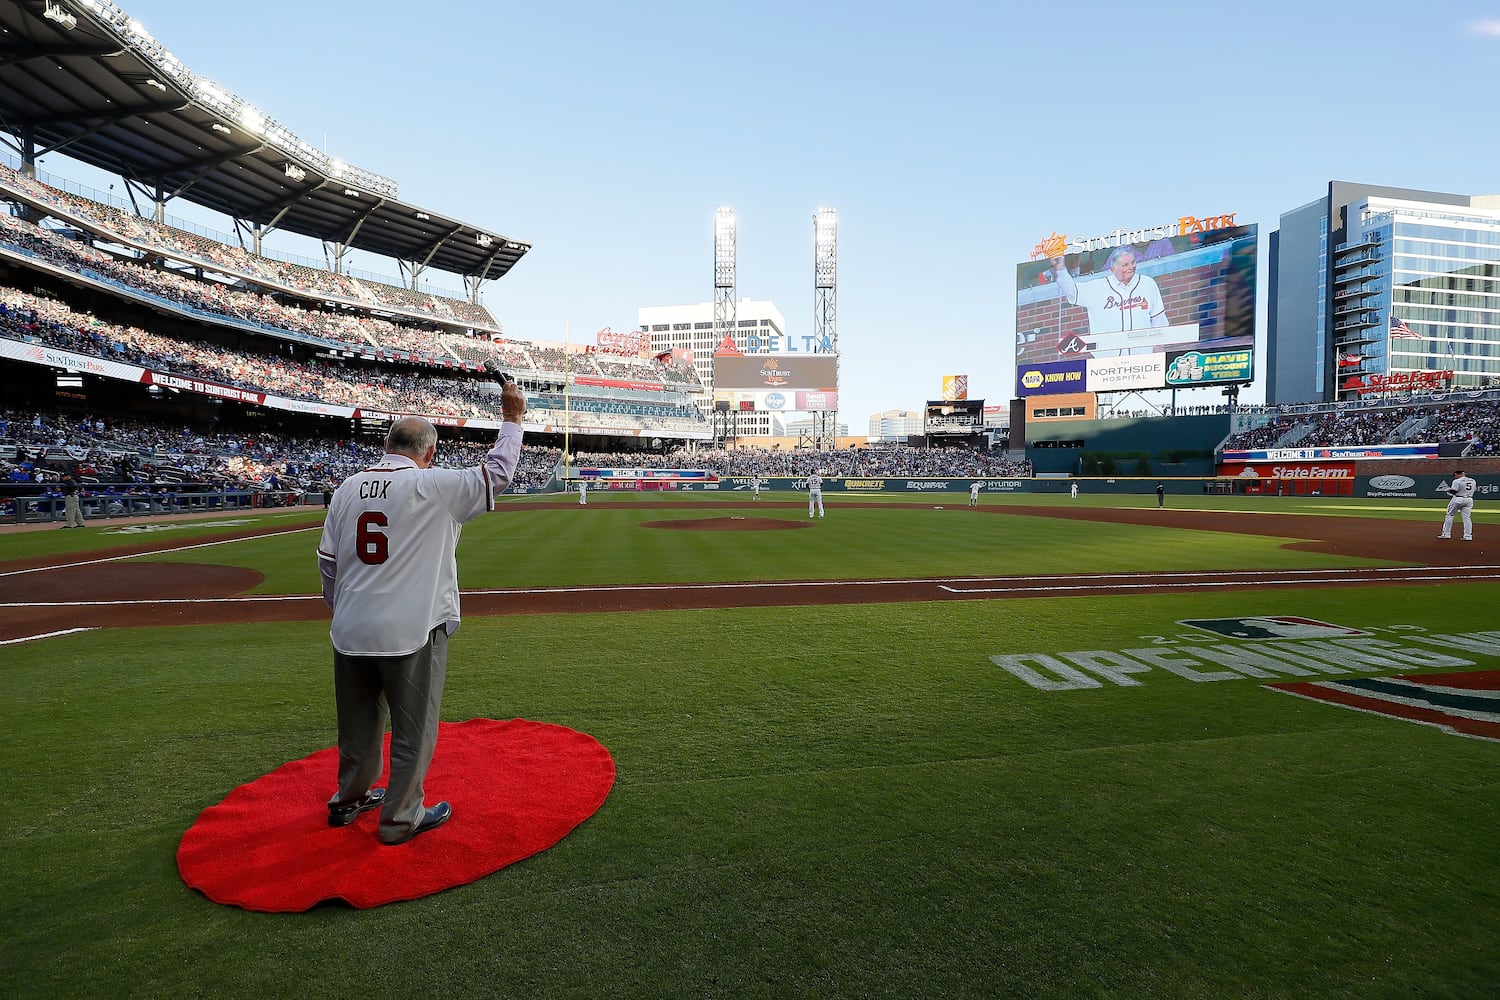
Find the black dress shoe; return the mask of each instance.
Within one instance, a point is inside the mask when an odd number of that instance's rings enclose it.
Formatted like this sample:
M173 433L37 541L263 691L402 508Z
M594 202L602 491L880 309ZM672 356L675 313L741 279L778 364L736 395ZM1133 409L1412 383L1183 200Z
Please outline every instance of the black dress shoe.
M328 824L333 827L342 827L353 823L362 812L379 807L383 802L386 792L385 788L372 788L355 803L339 806L329 805Z
M451 805L444 801L425 809L422 820L409 833L397 840L391 841L383 841L388 845L393 846L406 843L418 835L441 825L449 819L452 813Z

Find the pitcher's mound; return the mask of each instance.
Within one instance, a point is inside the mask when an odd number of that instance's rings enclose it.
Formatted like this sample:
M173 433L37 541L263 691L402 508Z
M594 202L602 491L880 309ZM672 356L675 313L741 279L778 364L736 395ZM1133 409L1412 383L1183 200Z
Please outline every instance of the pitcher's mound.
M812 524L799 521L754 517L733 517L690 519L644 522L643 527L676 530L703 531L752 531L793 529L810 527Z

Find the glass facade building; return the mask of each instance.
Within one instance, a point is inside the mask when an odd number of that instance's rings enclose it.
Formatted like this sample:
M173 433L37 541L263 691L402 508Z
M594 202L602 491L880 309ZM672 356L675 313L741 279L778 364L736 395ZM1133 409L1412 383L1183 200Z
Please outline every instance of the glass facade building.
M1384 397L1453 389L1472 389L1500 384L1500 199L1440 194L1333 182L1328 196L1285 214L1272 242L1273 296L1268 308L1268 403L1287 403L1361 399L1375 392Z

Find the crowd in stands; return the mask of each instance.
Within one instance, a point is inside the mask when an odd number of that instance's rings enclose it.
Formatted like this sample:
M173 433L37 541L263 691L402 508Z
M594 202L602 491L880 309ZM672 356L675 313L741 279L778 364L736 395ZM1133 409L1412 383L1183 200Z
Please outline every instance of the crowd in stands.
M139 419L31 413L0 408L0 481L53 487L67 474L84 484L121 492L196 484L213 489L239 489L293 495L317 494L376 462L382 452L380 440L331 439L262 431L253 433L221 432L203 434L185 426ZM538 491L551 480L561 455L559 449L525 444L513 486ZM451 440L440 436L438 466L460 467L480 464L491 442Z
M50 264L122 286L127 290L147 294L189 310L249 322L270 332L287 332L321 339L333 346L345 346L368 350L383 347L396 347L432 356L440 355L441 349L432 332L399 325L361 312L303 308L213 280L108 254L10 215L0 214L0 238Z
M493 384L472 380L450 379L342 362L301 362L273 354L260 354L205 342L165 337L139 328L105 323L91 314L78 312L55 300L0 286L0 337L38 342L81 354L101 357L243 389L265 392L293 399L444 416L491 417L498 411Z
M0 286L0 337L32 342L229 386L299 400L439 416L490 418L498 411L496 384L489 380L446 378L354 362L306 361L151 333L141 328L106 323L90 313L76 311L56 300ZM573 410L587 412L588 407L599 407L589 422L594 426L626 429L694 430L703 428L707 420L691 404L631 404L593 400L579 395L568 402ZM564 421L561 398L538 397L531 421L561 425ZM606 420L607 411L619 416Z
M451 360L480 364L489 359L522 377L540 369L560 373L565 365L562 348L533 348L535 359L524 345L508 341L490 351L487 338L437 333L429 329L397 323L355 310L304 308L206 278L116 257L15 217L0 212L0 240L47 263L166 301L197 313L247 322L271 334L288 333L324 341L329 347L367 353L383 350L400 351L445 364ZM610 361L612 367L626 371L621 377L700 387L694 369L645 358L631 366ZM575 375L609 375L595 363L595 355L582 348L567 354L566 365Z
M1468 454L1489 454L1500 435L1500 400L1457 402L1447 401L1425 405L1412 405L1375 409L1335 409L1313 414L1288 414L1276 416L1265 424L1231 435L1223 446L1230 451L1283 447L1301 448L1412 443L1432 444L1463 443Z
M723 477L802 477L815 471L824 477L1012 478L1032 476L1030 461L1009 459L1003 452L974 451L960 448L919 448L900 446L894 448L821 450L737 449L675 449L661 453L625 452L581 452L573 455L573 465L591 467L708 469Z
M124 212L120 209L53 188L0 162L0 184L55 213L59 219L82 224L105 235L111 235L141 249L155 250L208 266L224 274L274 284L306 295L338 299L382 309L409 313L499 332L499 325L482 305L400 286L371 281L261 256L196 234Z

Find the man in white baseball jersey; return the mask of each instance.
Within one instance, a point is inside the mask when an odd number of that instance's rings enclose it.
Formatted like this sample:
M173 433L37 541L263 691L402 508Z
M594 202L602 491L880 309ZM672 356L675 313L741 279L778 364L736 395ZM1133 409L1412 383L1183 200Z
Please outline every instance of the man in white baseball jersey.
M503 421L497 440L480 465L464 469L433 468L438 432L422 417L403 417L390 426L383 456L375 466L345 479L332 498L318 551L324 598L333 610L334 681L338 727L338 791L328 803L330 826L346 826L367 810L382 807L378 832L381 842L397 845L446 821L452 810L446 801L426 808L423 782L435 748L449 639L461 619L455 552L463 524L492 509L494 496L509 486L519 460L526 399L514 382L505 382L501 397ZM382 772L382 744L388 716L391 726L389 788L371 788Z
M969 501L968 506L976 508L979 504L979 496L981 484L976 481L971 483L969 490Z
M761 480L758 476L752 479L753 489L753 500L758 502L761 498Z
M822 477L816 469L806 478L809 498L809 519L813 518L815 509L817 517L822 518L824 514L822 491Z
M1464 541L1472 540L1471 513L1476 484L1474 479L1467 477L1461 469L1455 471L1446 491L1451 495L1439 539L1447 539L1451 537L1451 530L1455 514L1461 515Z
M1076 481L1070 484L1070 499L1077 499L1078 495L1078 485Z
M1137 253L1127 245L1115 249L1106 260L1107 275L1077 283L1061 256L1053 261L1057 282L1062 295L1069 303L1083 306L1089 313L1089 333L1094 336L1125 333L1170 325L1159 287L1150 276L1137 273Z
M580 478L578 481L579 505L587 506L587 496L588 484L586 479Z

